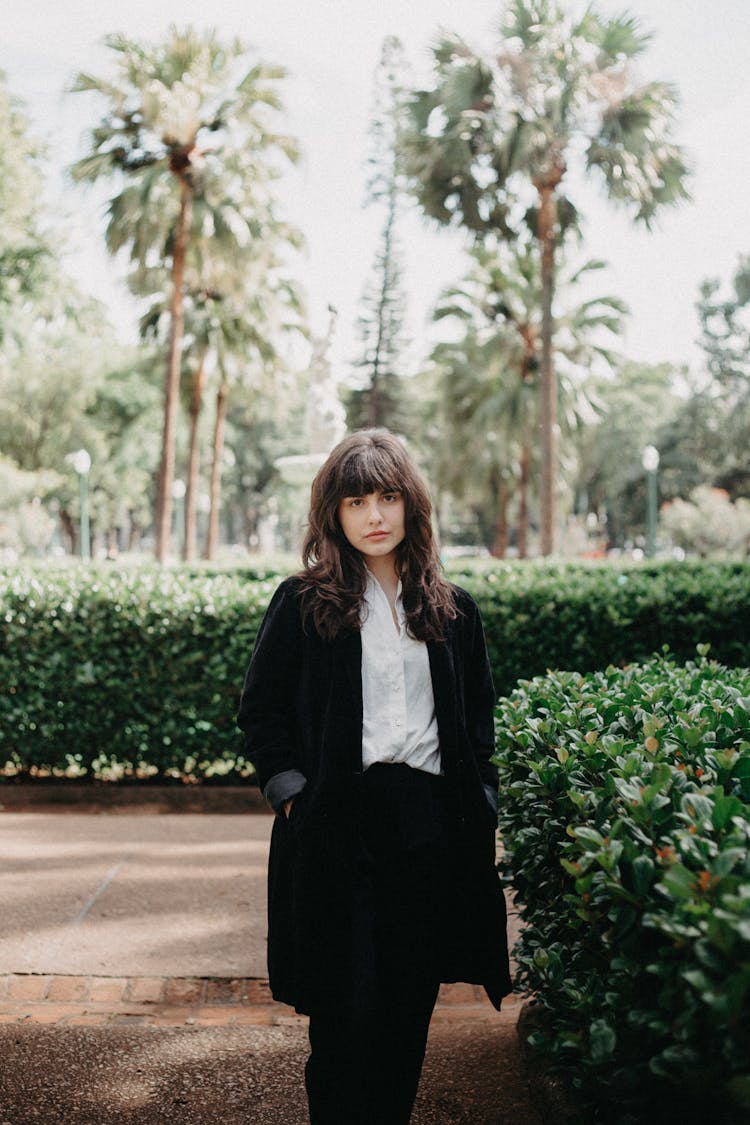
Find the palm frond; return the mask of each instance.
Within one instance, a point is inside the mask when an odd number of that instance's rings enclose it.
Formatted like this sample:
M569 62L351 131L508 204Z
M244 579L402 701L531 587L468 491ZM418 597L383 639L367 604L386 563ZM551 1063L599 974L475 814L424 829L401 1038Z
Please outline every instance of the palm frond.
M601 18L597 21L599 25L599 33L591 38L597 44L605 62L610 65L623 59L635 59L646 50L653 37L652 33L644 31L637 17L626 12L609 19Z
M107 98L115 105L122 104L127 100L127 94L113 83L101 78L85 72L79 72L68 87L68 91L72 93L83 92L90 92L99 94Z

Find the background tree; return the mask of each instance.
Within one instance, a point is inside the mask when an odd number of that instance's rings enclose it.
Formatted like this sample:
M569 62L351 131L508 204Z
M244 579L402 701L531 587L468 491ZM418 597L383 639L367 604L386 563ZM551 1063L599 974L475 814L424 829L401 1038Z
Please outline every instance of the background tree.
M232 456L225 460L222 482L222 510L230 542L242 543L251 550L261 549L271 539L292 551L298 547L298 514L288 487L280 477L277 462L279 458L304 449L305 381L302 373L284 364L274 373L272 394L262 382L245 382L233 387L227 415L226 446Z
M41 153L39 147L30 134L28 124L18 100L12 97L7 87L4 76L0 71L0 343L14 321L14 311L29 301L42 297L53 252L46 234L42 229L41 180L38 164Z
M580 17L558 0L512 0L504 14L496 47L482 56L456 36L443 36L434 50L433 87L412 92L408 100L409 121L400 138L413 191L425 212L440 223L462 225L479 238L491 231L515 239L523 216L538 239L542 280L542 348L540 382L542 553L552 553L555 543L555 509L557 386L553 364L555 256L563 227L570 224L576 209L562 187L570 167L581 155L587 171L596 167L602 174L610 199L630 206L636 219L649 224L660 206L685 198L686 159L671 137L676 90L664 82L639 83L633 66L649 42L629 13L608 20L589 5Z
M688 497L702 485L725 491L733 501L750 492L750 470L747 453L750 436L750 258L742 256L728 286L724 288L718 279L709 279L702 284L697 306L701 325L700 341L705 359L705 367L681 376L681 386L672 411L664 416L653 440L662 455L659 473L660 496L665 500Z
M750 445L750 255L740 256L727 296L722 295L720 279L709 279L702 284L697 307L701 326L700 342L706 359L706 371L709 381L701 395L706 420L711 426L714 435L721 434L721 440L712 442L714 471L713 482L734 497L750 492L750 465L747 458Z
M278 264L289 249L298 249L303 241L299 230L277 218L274 205L259 176L255 175L245 152L229 156L219 174L207 178L203 194L193 207L191 233L186 256L184 291L184 344L183 367L190 377L183 382L185 407L190 420L187 458L183 558L191 561L197 556L197 501L200 463L200 424L209 372L217 377L217 358L222 350L243 347L270 357L291 325L276 315L272 298L279 290ZM151 305L141 321L142 334L158 338L169 333L170 279L164 267L150 269L139 266L131 273L130 286L136 295L152 294ZM238 211L251 227L252 236L236 244L236 225L227 226L226 217ZM301 328L301 299L295 294L298 315L293 328Z
M40 478L36 498L57 511L65 539L74 550L78 540L78 484L66 457L79 448L86 448L92 457L90 501L93 530L104 534L117 523L124 527L127 497L143 521L142 505L152 501L150 477L142 471L144 451L153 452L148 442L157 416L148 413L154 399L147 382L154 372L145 355L135 356L117 344L100 303L79 294L71 280L58 274L55 292L45 295L43 307L36 303L16 312L13 333L8 333L0 350L0 446L16 467Z
M112 557L122 550L133 551L138 549L144 531L151 523L154 504L153 474L147 467L155 463L159 447L160 394L161 372L160 355L152 349L142 347L118 348L108 356L107 370L97 389L95 397L87 412L105 442L106 456L101 464L93 466L97 515L107 539L107 552Z
M280 338L295 331L305 333L305 311L300 289L287 275L282 262L274 257L272 246L266 246L262 257L256 263L256 272L247 274L247 288L221 306L216 356L217 380L215 416L211 454L210 505L208 529L204 557L212 560L218 543L221 486L228 400L233 389L242 386L262 389L272 396L284 379L285 361L278 345Z
M701 557L747 557L750 552L750 500L742 497L733 502L725 490L702 485L692 491L688 500L677 498L665 504L661 509L660 518L661 527L673 542L689 553L697 554Z
M376 74L373 118L371 126L366 203L381 206L385 213L380 245L375 259L372 275L364 291L358 323L362 352L355 365L359 386L347 395L347 425L351 429L384 425L396 430L402 429L401 390L400 381L403 377L403 329L406 300L402 285L402 267L396 227L402 183L398 162L396 142L400 107L406 77L406 65L402 45L396 37L385 38Z
M169 260L171 276L170 329L165 379L162 449L158 480L156 522L156 557L165 559L170 535L176 418L183 328L183 288L193 209L197 200L208 203L204 185L234 152L250 153L262 187L274 178L276 153L296 160L297 150L290 138L272 130L272 113L282 108L276 85L286 72L259 64L248 67L247 50L238 40L224 46L214 33L172 27L166 44L150 45L117 34L105 40L115 55L115 77L111 80L80 73L72 89L97 94L109 103L104 118L91 134L91 152L72 167L75 179L114 178L122 188L110 203L106 243L113 253L127 247L132 259L143 267ZM213 209L214 222L232 233L239 244L252 236L252 217L241 212L231 197L222 196L221 206Z
M672 489L671 472L667 465L662 435L684 404L677 389L684 380L684 373L667 363L655 365L623 361L610 373L600 373L591 380L590 390L599 408L596 418L576 435L578 463L576 508L581 515L595 514L599 525L605 527L608 547L621 547L645 533L646 509L646 488L642 457L646 445L655 444L663 457L658 479L662 497Z
M457 341L437 346L432 357L443 370L448 427L456 431L455 449L450 459L450 475L454 482L474 472L474 460L487 465L495 499L500 504L496 551L503 554L507 540L507 504L514 489L519 495L517 547L520 558L527 555L530 468L535 454L533 439L538 412L537 383L541 357L541 275L538 256L528 238L515 244L489 239L471 250L472 265L462 283L445 290L434 312L435 319L456 321L463 333ZM574 304L576 287L606 265L594 259L561 276L560 286L571 306L560 313L554 326L563 408L563 432L568 435L594 416L588 392L591 373L600 360L610 366L614 358L606 342L621 332L625 306L616 298L602 295Z

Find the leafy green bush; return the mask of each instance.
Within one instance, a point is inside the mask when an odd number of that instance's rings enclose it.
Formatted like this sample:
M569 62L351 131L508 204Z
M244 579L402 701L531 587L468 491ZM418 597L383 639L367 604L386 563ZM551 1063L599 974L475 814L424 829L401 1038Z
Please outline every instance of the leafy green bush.
M748 1121L750 1110L750 674L704 658L682 667L664 656L637 666L588 674L554 673L523 684L497 707L498 760L501 776L501 828L506 852L502 867L517 896L525 925L517 952L521 983L537 994L543 1017L530 1042L570 1077L598 1121Z
M241 755L241 738L234 721L243 674L258 626L277 580L246 583L234 577L189 578L177 571L141 570L114 571L104 567L18 573L6 577L0 600L0 763L9 762L22 771L35 767L105 774L114 767L116 775L145 772L205 776L247 772L250 767Z
M563 668L583 672L645 659L666 644L676 656L689 659L698 643L709 643L713 655L731 665L750 665L750 566L746 564L693 562L616 566L597 564L509 564L488 569L478 576L470 564L463 573L451 568L451 576L476 597L482 612L497 690L503 696L512 690L519 679L532 677L550 669Z

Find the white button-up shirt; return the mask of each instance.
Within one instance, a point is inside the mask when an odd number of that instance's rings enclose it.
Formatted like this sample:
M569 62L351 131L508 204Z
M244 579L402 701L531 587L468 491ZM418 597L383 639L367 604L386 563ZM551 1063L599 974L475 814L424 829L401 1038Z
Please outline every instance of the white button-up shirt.
M364 770L376 762L405 763L414 768L437 774L441 773L439 742L427 645L408 636L399 582L395 607L398 624L397 628L386 593L372 574L368 572L361 629L362 655L363 732L362 749Z

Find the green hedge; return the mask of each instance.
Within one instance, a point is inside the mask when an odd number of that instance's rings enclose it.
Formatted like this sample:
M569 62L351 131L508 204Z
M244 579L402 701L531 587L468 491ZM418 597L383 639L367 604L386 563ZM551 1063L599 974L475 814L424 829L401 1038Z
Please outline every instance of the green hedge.
M543 1017L529 1041L572 1081L593 1119L605 1122L747 1121L750 1111L750 672L703 659L682 667L663 657L641 665L589 674L555 673L524 684L498 705L497 728L505 875L514 889L525 924L517 951L522 985L536 993Z
M699 643L711 643L711 654L731 665L750 665L750 564L690 563L643 564L638 566L514 564L488 569L478 576L472 567L451 574L477 598L482 611L498 693L506 696L521 678L526 679L553 668L585 672L644 659L667 644L674 655L688 659Z
M115 565L39 567L5 573L0 579L0 762L11 761L19 768L100 770L113 761L126 771L180 772L200 777L226 772L247 773L234 720L241 680L262 613L279 578L257 562L236 571L205 570L200 566L172 570L120 568ZM476 596L483 614L498 692L505 695L522 678L559 666L580 671L641 659L667 642L675 654L687 657L699 641L712 642L712 652L730 664L750 664L750 567L739 565L684 564L626 567L475 563L451 565L450 574Z
M259 623L278 579L245 584L234 576L190 577L178 571L85 569L77 568L46 573L42 571L7 576L0 601L0 759L27 771L31 767L77 770L105 775L112 765L129 775L142 770L199 776L249 772L241 753L241 739L234 722L243 673Z

